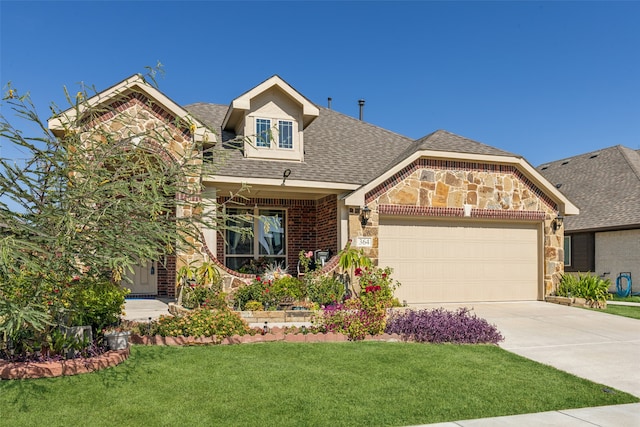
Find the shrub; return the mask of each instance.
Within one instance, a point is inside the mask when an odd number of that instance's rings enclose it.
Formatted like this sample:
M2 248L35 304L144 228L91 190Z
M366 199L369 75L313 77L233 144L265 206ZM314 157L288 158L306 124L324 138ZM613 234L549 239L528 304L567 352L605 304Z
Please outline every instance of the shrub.
M250 311L263 311L264 309L263 305L260 301L251 300L246 303L244 309Z
M72 293L71 298L71 326L91 325L95 332L107 326L118 323L123 310L126 296L130 291L106 279L97 279L86 278L77 281L71 285L70 289Z
M259 302L266 308L270 310L276 310L281 303L290 303L305 296L305 288L303 282L296 278L289 276L285 276L272 280L268 280L257 276L251 283L236 290L233 299L233 306L241 310L249 310L246 306L249 301L255 301Z
M377 307L365 306L361 299L347 299L344 304L339 304L326 306L314 319L316 326L327 332L333 332L345 334L350 340L354 341L363 339L368 335L377 335L384 332L386 323L386 310L381 307Z
M202 307L221 309L226 306L225 295L218 288L207 285L197 284L191 284L184 286L182 293L182 305L186 308L192 309Z
M305 275L307 295L312 301L317 303L322 306L326 306L332 304L342 301L345 291L344 284L335 278L323 275L310 273L312 274Z
M246 310L246 306L247 302L252 301L257 301L262 302L264 298L264 294L267 288L265 284L261 280L259 276L249 284L241 287L236 290L233 299L234 303L232 304L240 310Z
M299 300L305 296L305 292L303 282L296 278L290 276L286 276L277 279L270 285L270 291L273 297L277 302L278 304L287 301Z
M235 335L243 335L249 333L249 326L238 314L228 309L216 310L203 309L201 308L180 316L161 316L156 323L151 324L150 333L153 335L170 336L174 337L179 336L208 337L215 336L220 339Z
M584 274L580 273L577 277L570 274L563 275L556 291L557 296L584 298L589 301L591 306L598 307L602 307L610 295L608 290L611 284L609 279L603 279L597 276L589 274Z
M385 332L400 334L403 339L419 342L468 344L487 343L496 344L504 339L494 325L490 325L487 321L471 314L469 309L461 308L454 312L442 308L430 310L409 310L392 314L387 322Z
M366 267L364 268L356 268L354 273L359 279L361 291L360 297L366 305L375 305L380 304L385 308L391 308L394 304L394 291L400 286L399 282L395 281L391 278L392 269L389 266L383 269L375 267Z

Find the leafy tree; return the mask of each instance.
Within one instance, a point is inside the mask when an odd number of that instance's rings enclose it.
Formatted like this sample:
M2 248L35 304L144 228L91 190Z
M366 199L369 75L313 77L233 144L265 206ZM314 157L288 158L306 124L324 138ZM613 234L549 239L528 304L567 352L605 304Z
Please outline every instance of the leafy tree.
M203 228L229 227L223 212L215 203L201 198L202 174L213 172L216 162L203 160L217 157L209 154L225 151L216 149L212 140L196 138L196 134L215 135L203 128L191 116L177 118L170 123L162 122L149 113L155 106L142 93L136 99L143 99L149 108L118 108L137 95L130 91L115 94L115 102L102 103L95 89L82 88L74 97L64 90L70 108L64 110L50 106L57 129L53 133L47 121L41 119L28 94L21 94L9 83L2 101L0 119L0 143L4 147L12 146L27 155L24 163L0 157L0 299L8 300L11 296L4 292L7 283L25 271L48 282L66 283L74 276L107 277L118 283L125 273L144 260L158 260L165 254L196 250ZM16 120L26 120L35 135L13 126L7 112ZM147 76L154 86L156 69L149 69ZM33 315L35 325L43 326L46 320ZM146 119L145 126L140 125L140 119Z

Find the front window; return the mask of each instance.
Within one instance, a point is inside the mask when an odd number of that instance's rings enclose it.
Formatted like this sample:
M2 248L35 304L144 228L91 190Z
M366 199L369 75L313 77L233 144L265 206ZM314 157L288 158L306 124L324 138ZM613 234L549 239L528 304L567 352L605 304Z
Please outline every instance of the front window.
M279 120L279 130L278 128L279 135L279 148L288 149L293 149L293 123L290 121Z
M571 266L571 236L565 236L564 239L564 265L567 266Z
M240 270L254 260L263 259L269 263L279 263L286 266L286 211L282 209L245 209L234 208L226 210L230 217L227 223L228 226L241 227L252 231L251 235L247 236L237 230L227 229L226 234L225 265L234 270Z
M259 147L270 147L271 135L271 123L270 119L262 119L258 118L256 121L256 145Z

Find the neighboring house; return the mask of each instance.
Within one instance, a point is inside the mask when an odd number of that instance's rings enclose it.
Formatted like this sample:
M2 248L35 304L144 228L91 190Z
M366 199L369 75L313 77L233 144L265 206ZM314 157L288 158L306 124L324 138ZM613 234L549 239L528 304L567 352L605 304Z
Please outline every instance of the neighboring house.
M577 215L578 209L523 158L440 129L416 141L313 103L278 76L273 76L225 105L199 103L181 107L145 82L141 76L133 76L87 101L96 104L116 103L118 110L140 118L141 126L128 125L128 129L153 129L152 120L165 124L188 119L192 127L176 127L176 145L189 136L216 145L215 155L226 159L214 175L202 175L202 198L222 202L245 183L251 187L243 206L228 208L228 214L251 213L255 219L245 223L255 231L253 239L244 239L229 230L224 237L211 230L203 230L202 254L180 254L185 261L208 257L219 263L226 276L225 289L233 288L251 276L233 273L248 262L263 257L287 266L295 274L299 251L324 250L335 255L349 243L364 250L378 265L393 267L395 276L402 284L395 294L406 303L538 300L553 291L563 271L563 229L557 226L556 216ZM176 261L168 256L166 265L157 265L156 284L134 287L134 292L174 296ZM94 121L122 135L122 125L112 113ZM56 133L63 127L53 119L49 125Z
M581 215L564 219L565 231L565 272L592 272L611 280L614 286L619 273L631 273L632 282L636 282L634 292L640 291L640 152L619 145L541 165L537 169L575 204L579 207ZM622 281L621 285L626 286L626 281Z

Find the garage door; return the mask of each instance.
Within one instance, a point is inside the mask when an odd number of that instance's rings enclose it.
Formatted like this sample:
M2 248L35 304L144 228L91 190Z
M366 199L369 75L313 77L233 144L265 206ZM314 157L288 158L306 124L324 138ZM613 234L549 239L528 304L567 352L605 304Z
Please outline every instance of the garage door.
M393 276L403 285L395 292L400 301L406 300L410 304L437 302L464 302L538 300L540 259L537 224L502 224L487 222L453 221L434 221L382 218L379 230L379 265L393 267Z

